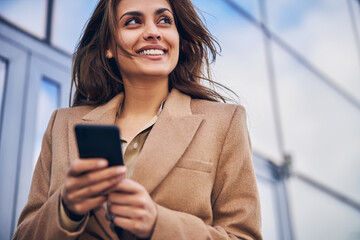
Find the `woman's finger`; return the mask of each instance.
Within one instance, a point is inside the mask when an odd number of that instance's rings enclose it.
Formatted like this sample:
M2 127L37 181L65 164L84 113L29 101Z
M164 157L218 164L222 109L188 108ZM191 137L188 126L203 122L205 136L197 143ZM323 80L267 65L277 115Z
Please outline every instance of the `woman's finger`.
M79 189L68 194L68 198L75 202L83 201L83 199L95 197L101 195L106 195L105 192L112 188L122 180L125 178L125 174L122 175L114 177L86 187Z
M97 196L99 197L89 198L84 200L78 203L67 202L65 199L66 198L63 198L65 207L70 211L75 214L78 215L83 215L90 211L91 210L99 206L105 202L106 201L106 197L104 196Z
M135 194L141 192L146 192L146 189L140 184L130 179L127 178L122 181L116 186L115 191L117 191L130 194Z
M136 206L134 207L144 208L146 205L147 199L146 195L131 194L118 192L111 192L113 193L108 194L108 201L112 204L125 205Z
M110 204L110 209L109 209L111 213L119 217L135 219L144 219L146 216L146 211L140 208L136 208L136 207L113 204L111 206Z
M90 158L88 159L76 159L72 164L68 173L71 176L78 176L85 173L86 172L92 171L105 168L108 164L107 160L100 158Z
M117 167L113 167L95 171L90 172L74 177L69 177L66 183L66 188L68 191L72 191L96 184L116 177L124 177L126 173L126 167L122 166L115 166Z

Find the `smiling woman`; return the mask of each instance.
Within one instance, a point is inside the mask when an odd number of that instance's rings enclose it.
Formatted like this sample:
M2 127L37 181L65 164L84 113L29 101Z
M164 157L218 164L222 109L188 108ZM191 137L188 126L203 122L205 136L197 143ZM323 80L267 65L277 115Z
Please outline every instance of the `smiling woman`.
M216 54L215 41L201 21L190 1L164 0L101 0L90 19L74 55L72 82L76 89L72 107L54 111L44 136L41 152L35 170L28 202L19 219L19 224L13 239L132 239L136 238L157 239L262 239L260 231L260 209L257 188L251 158L251 148L246 123L246 114L242 106L219 103L225 99L215 91L202 85L201 81L206 80L213 84L208 75L210 59L215 60ZM119 128L125 166L108 167L108 161L100 158L80 159L77 151L74 128L78 124L96 124L115 125Z
M174 17L169 4L165 1L155 2L152 4L146 4L145 1L138 1L124 0L119 3L117 10L117 17L119 15L117 44L113 44L108 51L109 55L113 57L115 51L116 62L118 63L124 86L135 86L142 83L136 81L148 81L144 78L156 78L157 82L161 82L167 85L169 75L177 64L179 56L179 35L174 21ZM117 45L120 45L122 49L117 52ZM136 9L138 11L131 11Z

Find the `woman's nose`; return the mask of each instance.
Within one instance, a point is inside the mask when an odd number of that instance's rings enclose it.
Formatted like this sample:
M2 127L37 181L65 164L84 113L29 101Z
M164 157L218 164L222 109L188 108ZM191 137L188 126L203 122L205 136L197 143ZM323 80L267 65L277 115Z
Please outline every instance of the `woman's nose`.
M153 40L155 39L160 40L161 38L161 33L157 27L156 24L152 23L147 25L145 29L143 34L143 38L146 40Z

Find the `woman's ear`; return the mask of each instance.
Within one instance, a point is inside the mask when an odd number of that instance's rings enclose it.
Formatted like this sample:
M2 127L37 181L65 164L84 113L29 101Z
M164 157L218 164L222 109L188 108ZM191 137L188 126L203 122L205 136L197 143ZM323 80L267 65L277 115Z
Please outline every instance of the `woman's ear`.
M113 55L111 50L109 49L107 49L105 53L106 57L109 59L113 58Z

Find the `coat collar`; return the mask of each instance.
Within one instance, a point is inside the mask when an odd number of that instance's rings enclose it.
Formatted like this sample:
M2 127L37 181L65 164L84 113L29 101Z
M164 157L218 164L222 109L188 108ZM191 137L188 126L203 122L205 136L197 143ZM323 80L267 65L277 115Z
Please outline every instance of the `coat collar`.
M116 115L120 105L122 103L124 95L123 93L120 93L110 100L110 101L103 105L97 107L82 117L82 120L87 121L95 121L99 123L110 124L114 124L115 122Z

